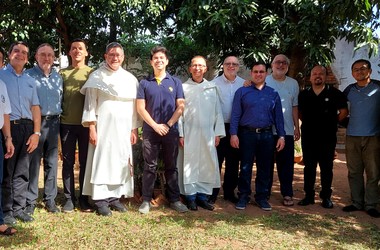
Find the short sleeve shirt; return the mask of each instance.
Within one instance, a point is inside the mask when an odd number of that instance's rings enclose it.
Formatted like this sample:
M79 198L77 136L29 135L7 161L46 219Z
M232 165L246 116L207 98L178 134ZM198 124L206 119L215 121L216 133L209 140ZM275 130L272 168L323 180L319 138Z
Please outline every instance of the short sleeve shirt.
M341 91L334 87L326 85L320 94L316 95L312 88L310 87L302 91L299 96L298 105L299 110L302 116L302 126L301 124L302 135L315 138L336 138L338 119L338 110L345 108L347 108L347 101L344 95Z
M350 107L350 117L349 122L347 128L346 134L352 136L371 136L380 135L380 82L376 80L371 80L371 82L365 87L360 88L356 83L348 86L344 91L344 93L347 97Z
M145 107L147 111L152 118L156 123L166 123L171 118L174 113L176 109L176 99L184 99L182 83L178 78L172 76L167 73L165 78L164 78L159 85L153 75L141 81L138 90L137 95L137 99L145 99ZM148 124L144 122L143 129L145 132L154 131ZM177 124L174 125L176 128Z
M32 112L31 110L32 106L39 106L39 100L38 98L35 79L26 74L24 70L21 74L17 74L12 66L9 63L4 69L0 70L0 78L5 84L7 88L8 95L10 99L12 113L10 115L10 121L21 119L32 119Z

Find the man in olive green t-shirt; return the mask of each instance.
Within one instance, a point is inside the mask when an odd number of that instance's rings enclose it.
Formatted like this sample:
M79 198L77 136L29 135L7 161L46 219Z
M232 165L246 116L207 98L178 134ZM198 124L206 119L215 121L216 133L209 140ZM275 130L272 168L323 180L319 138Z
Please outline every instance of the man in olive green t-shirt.
M81 39L75 39L71 44L69 55L72 61L70 66L60 71L63 81L63 93L62 110L60 130L60 134L62 149L63 162L62 175L64 190L66 201L62 209L63 212L72 212L76 201L74 175L75 154L78 143L80 172L79 173L79 183L80 187L79 200L80 211L89 212L93 210L88 201L88 196L82 195L83 184L87 157L89 138L89 130L81 125L84 102L84 95L80 94L80 90L88 78L93 69L89 67L85 64L85 60L88 54L85 41Z

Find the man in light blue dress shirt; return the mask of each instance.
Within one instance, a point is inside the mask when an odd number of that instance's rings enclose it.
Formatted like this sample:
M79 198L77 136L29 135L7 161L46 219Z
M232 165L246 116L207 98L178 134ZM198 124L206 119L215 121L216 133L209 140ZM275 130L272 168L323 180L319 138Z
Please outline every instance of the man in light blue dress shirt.
M34 213L38 196L38 183L41 160L43 157L44 175L44 185L43 200L47 211L53 213L61 212L54 202L57 194L57 174L58 152L59 118L62 111L61 104L63 88L62 86L63 82L62 78L56 70L52 68L55 56L53 47L50 44L44 43L37 48L35 56L37 63L34 67L25 72L36 80L37 92L40 103L41 111L41 135L39 141L39 145L36 152L33 156L29 171L29 182L27 198L27 205L25 212L31 215Z
M24 65L28 62L29 48L25 42L15 42L10 47L8 52L9 64L2 70L0 70L0 78L6 85L11 105L10 124L11 122L11 136L14 142L15 152L13 156L5 161L4 168L4 177L2 187L2 205L4 213L4 222L9 225L17 224L16 219L26 222L32 222L34 219L24 211L26 204L26 196L28 188L29 178L29 167L34 152L38 145L40 133L41 115L35 80L24 72Z

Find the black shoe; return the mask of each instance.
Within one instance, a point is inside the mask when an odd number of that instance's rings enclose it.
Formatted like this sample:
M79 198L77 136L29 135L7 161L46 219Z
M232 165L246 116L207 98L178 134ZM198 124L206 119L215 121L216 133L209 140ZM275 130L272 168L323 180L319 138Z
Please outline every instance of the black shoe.
M197 200L197 202L196 202L198 206L202 207L203 209L210 210L210 211L214 210L214 206L210 204L205 200Z
M359 211L363 209L360 209L353 205L349 205L344 207L341 209L345 212L350 212Z
M235 204L240 200L234 195L230 195L232 196L224 196L224 200L230 201L231 203Z
M298 202L298 205L302 206L306 206L311 204L315 204L315 203L314 199L309 198L306 198L302 199L302 200Z
M3 221L4 219L4 224L8 225L9 226L15 226L17 224L17 220L12 216L8 215L5 215Z
M117 199L117 201L110 203L110 208L115 211L116 211L123 213L128 211L127 210L125 206L119 201Z
M97 213L98 214L102 216L111 216L112 214L112 213L109 207L107 206L100 206L102 207L98 207L96 211Z
M56 206L55 202L49 202L51 203L46 203L45 206L45 208L48 212L53 213L59 213L61 212L59 208Z
M370 215L372 217L376 218L380 218L380 212L374 208L370 208L372 209L369 209L366 211L368 215Z
M70 213L74 211L74 204L72 200L71 199L67 199L62 209L62 211L66 213Z
M29 206L28 204L24 210L25 213L31 216L34 214L35 209L35 205L33 204L29 204Z
M187 205L188 209L193 211L197 211L198 209L196 202L193 200L189 200L191 201L187 201Z
M23 222L31 222L35 219L34 218L27 214L23 211L19 213L14 216L17 219Z
M323 208L331 209L333 208L333 204L331 200L329 199L323 199L322 204L321 204Z
M88 201L88 197L86 196L82 198L79 198L79 206L81 211L84 212L93 212L94 210L93 205L92 207Z
M215 204L217 199L217 197L213 195L210 195L208 199L208 203L213 204Z

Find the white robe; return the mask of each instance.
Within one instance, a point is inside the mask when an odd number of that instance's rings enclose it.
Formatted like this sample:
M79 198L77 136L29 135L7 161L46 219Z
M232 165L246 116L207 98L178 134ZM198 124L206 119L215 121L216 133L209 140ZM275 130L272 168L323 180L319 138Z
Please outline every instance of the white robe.
M138 81L133 75L120 67L117 71L112 71L104 62L97 71L93 72L81 90L81 93L86 95L84 109L82 119L82 125L88 127L90 122L95 122L97 133L97 146L89 144L85 175L83 190L83 194L92 196L92 199L97 200L115 197L120 198L123 194L126 197L132 197L134 193L132 157L132 147L130 141L131 130L141 125L137 118L135 103Z
M188 195L192 195L198 193L211 194L213 188L220 187L220 178L219 167L215 143L215 136L225 137L224 123L218 90L215 84L204 79L202 83L198 84L191 79L189 79L183 84L183 88L186 102L184 111L178 122L180 137L184 137L184 147L179 147L179 154L177 159L177 163L179 174L179 184L181 194Z

